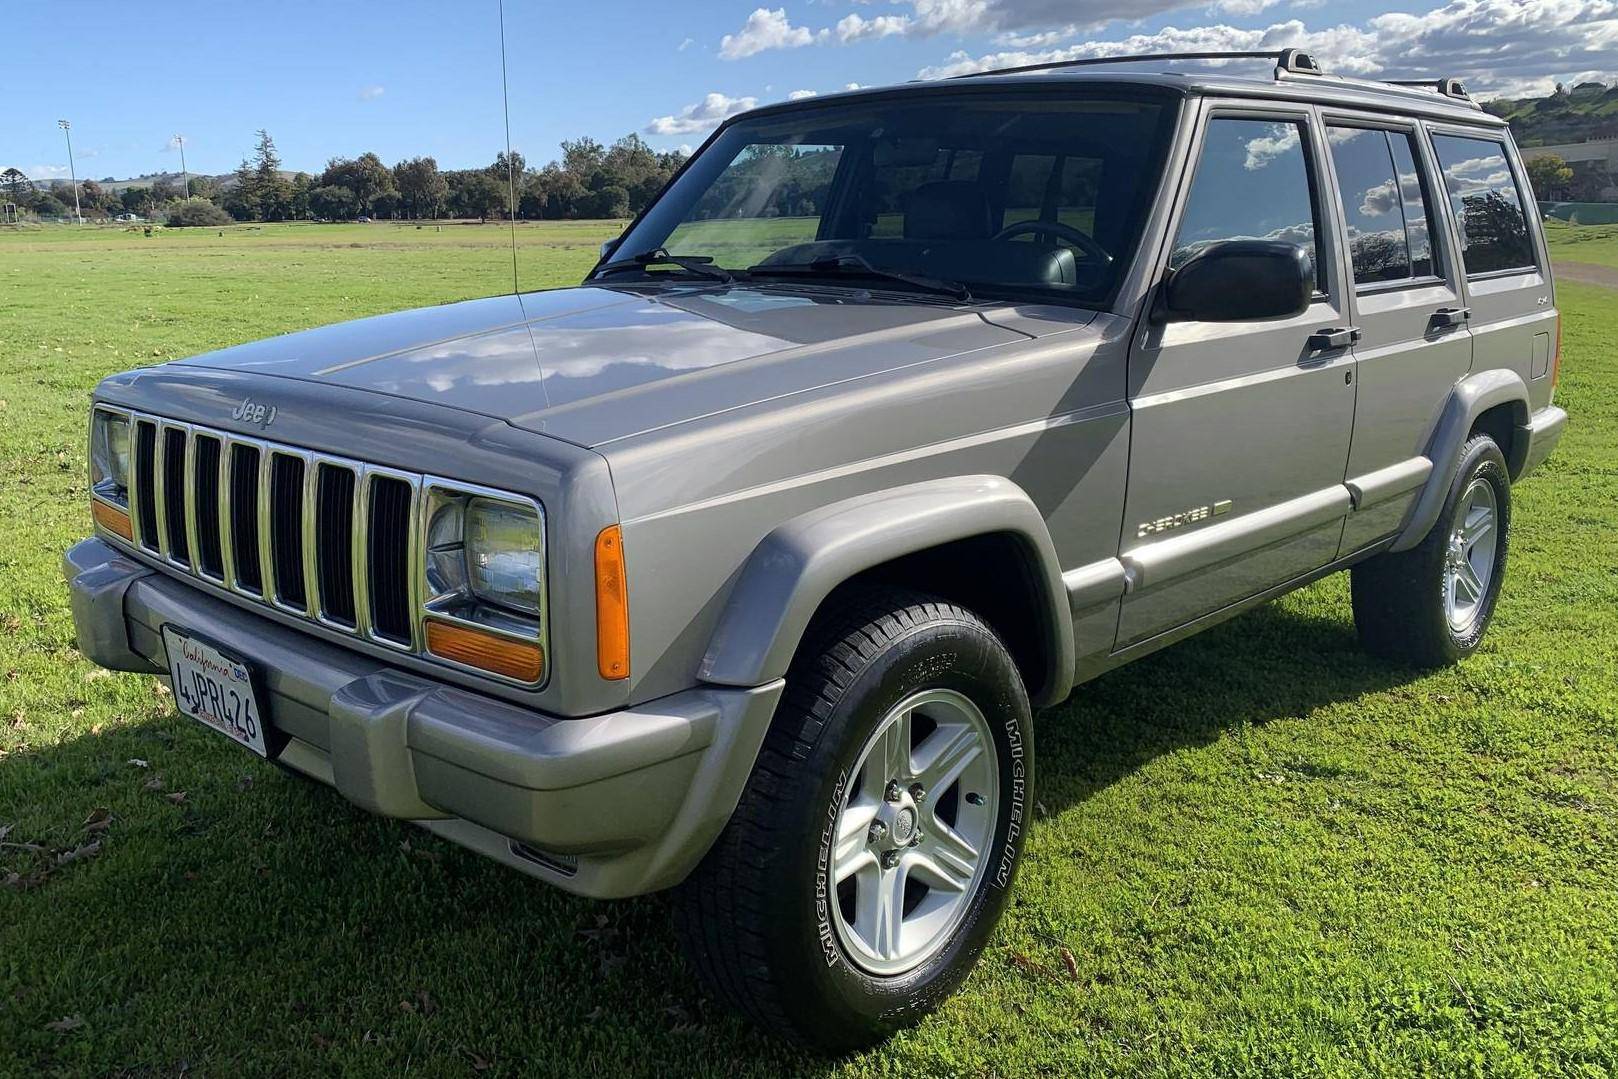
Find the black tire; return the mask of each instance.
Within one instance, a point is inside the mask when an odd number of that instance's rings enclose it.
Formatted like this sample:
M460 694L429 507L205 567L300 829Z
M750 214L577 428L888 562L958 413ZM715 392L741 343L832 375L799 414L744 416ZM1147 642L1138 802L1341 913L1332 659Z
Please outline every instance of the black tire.
M1010 654L989 627L970 611L924 594L887 588L838 597L812 624L788 676L786 690L740 804L714 847L676 896L676 921L692 963L710 993L768 1031L821 1051L843 1052L869 1045L925 1015L956 989L971 969L1003 911L1021 855L1033 789L1031 713L1024 684ZM891 977L872 976L852 963L831 923L835 894L825 886L829 836L862 747L892 707L922 689L949 688L969 697L987 719L996 752L999 812L983 873L961 921L937 952L913 969Z
M1492 617L1505 576L1511 524L1511 482L1504 455L1491 437L1479 434L1467 441L1438 520L1420 544L1407 551L1376 556L1351 569L1351 593L1356 626L1362 646L1375 655L1425 669L1454 664L1477 650ZM1497 535L1491 573L1480 601L1465 626L1452 626L1446 607L1446 576L1450 537L1464 508L1462 499L1478 479L1494 488Z

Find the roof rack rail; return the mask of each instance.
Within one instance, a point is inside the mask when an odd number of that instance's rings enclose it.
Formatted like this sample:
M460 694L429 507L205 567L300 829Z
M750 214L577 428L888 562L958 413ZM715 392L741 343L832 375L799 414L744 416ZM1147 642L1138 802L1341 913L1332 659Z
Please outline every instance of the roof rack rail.
M1472 100L1461 81L1453 77L1434 79L1386 80L1389 85L1406 87L1430 89L1445 97L1467 101Z
M1041 63L962 74L950 77L957 79L1103 65L1150 61L1261 59L1273 60L1276 65L1276 75L1289 74L1322 75L1323 70L1313 56L1299 49L1289 48L1280 50L1260 51L1216 51L1168 52L1085 58Z

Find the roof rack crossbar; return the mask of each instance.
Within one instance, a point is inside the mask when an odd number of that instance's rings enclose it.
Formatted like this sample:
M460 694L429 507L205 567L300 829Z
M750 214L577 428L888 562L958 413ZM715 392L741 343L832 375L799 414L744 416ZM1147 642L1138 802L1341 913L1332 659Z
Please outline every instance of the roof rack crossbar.
M1460 79L1452 77L1430 79L1386 80L1389 85L1407 87L1431 89L1443 96L1460 100L1472 100Z
M1079 67L1154 61L1265 59L1275 61L1277 76L1283 73L1318 75L1324 71L1310 54L1294 48L1278 50L1258 51L1206 51L1150 53L1104 57L1091 57L1061 61L1054 61L950 76L956 79L1052 70Z

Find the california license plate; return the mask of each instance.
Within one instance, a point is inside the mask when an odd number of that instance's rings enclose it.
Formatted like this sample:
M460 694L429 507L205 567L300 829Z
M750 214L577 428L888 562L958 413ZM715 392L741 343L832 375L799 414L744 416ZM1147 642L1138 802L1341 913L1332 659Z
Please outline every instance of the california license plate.
M244 662L211 644L166 624L162 631L170 666L173 694L179 710L264 757L269 755L264 722L254 691L252 675Z

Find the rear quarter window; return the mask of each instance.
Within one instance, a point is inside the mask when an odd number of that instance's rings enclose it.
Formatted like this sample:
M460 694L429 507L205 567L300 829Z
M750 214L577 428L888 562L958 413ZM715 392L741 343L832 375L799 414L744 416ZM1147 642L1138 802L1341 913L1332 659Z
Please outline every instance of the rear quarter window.
M1433 141L1448 196L1461 232L1463 262L1468 276L1508 270L1535 268L1537 263L1525 211L1525 203L1509 161L1505 145L1500 140L1449 135L1435 135Z

